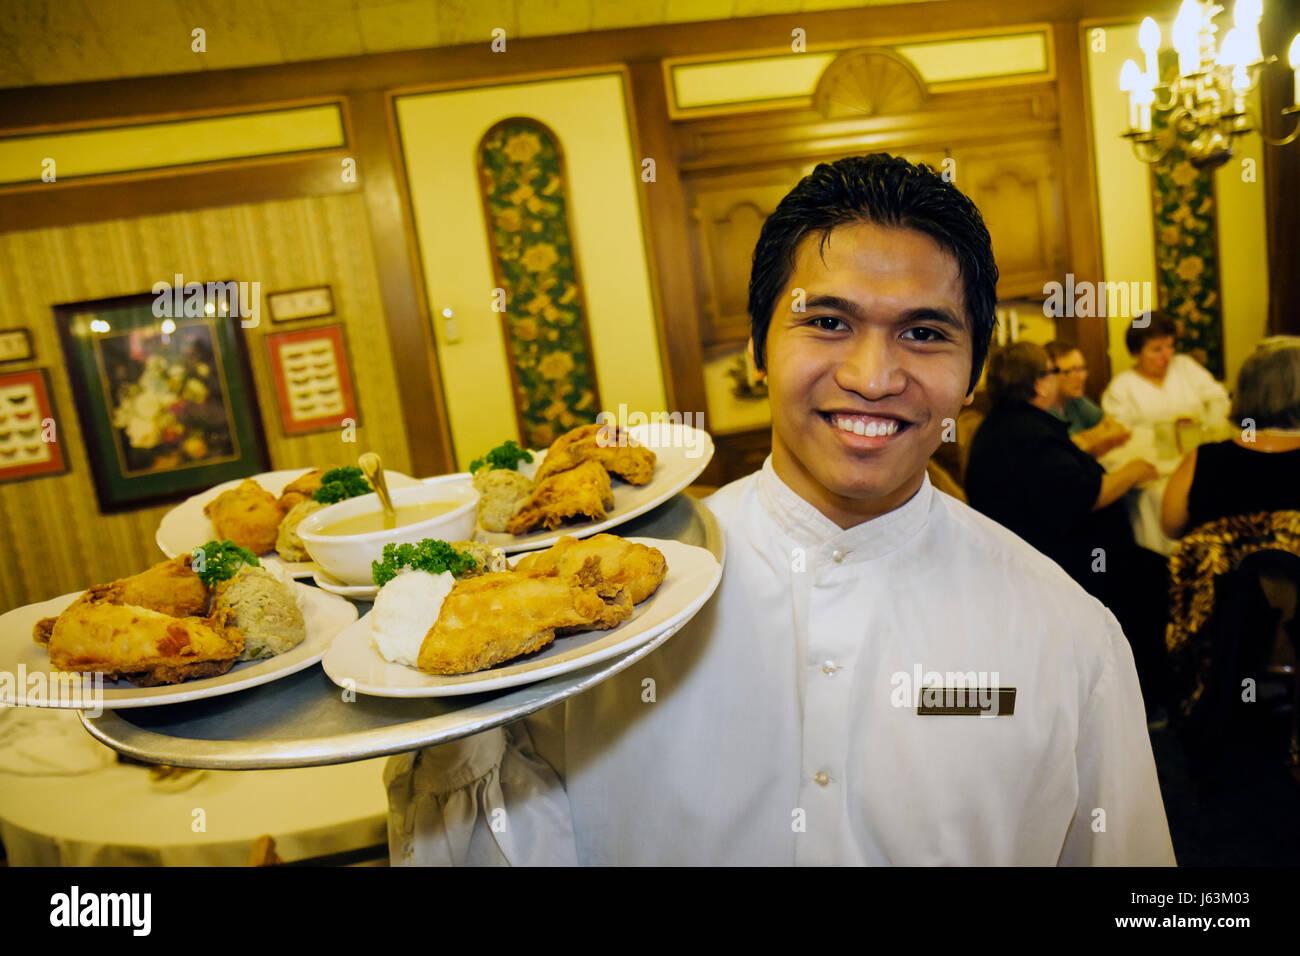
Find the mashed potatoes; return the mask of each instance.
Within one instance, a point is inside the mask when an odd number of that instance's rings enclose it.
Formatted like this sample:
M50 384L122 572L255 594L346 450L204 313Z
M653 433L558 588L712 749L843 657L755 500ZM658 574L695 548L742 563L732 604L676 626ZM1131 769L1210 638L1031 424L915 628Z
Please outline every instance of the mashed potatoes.
M297 589L278 566L256 567L245 565L229 580L218 585L213 606L227 608L234 614L232 624L245 635L244 648L238 659L242 661L273 657L294 648L306 638L305 622Z
M449 571L435 575L425 571L407 570L400 573L380 589L369 616L371 623L371 643L387 661L415 667L421 646L428 631L436 621L443 602L452 589L455 579Z

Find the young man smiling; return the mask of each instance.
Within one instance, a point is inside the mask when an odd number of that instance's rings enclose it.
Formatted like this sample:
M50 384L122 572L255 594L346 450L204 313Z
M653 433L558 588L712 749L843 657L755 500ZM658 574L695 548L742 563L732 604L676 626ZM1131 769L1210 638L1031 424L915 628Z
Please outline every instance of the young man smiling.
M593 689L528 720L451 745L394 758L387 767L393 863L792 864L1173 864L1173 857L1131 654L1116 620L1053 563L1006 530L932 488L924 470L949 420L971 399L991 337L997 275L987 231L973 203L933 171L881 154L820 165L787 196L765 223L755 251L750 293L753 356L769 381L774 451L759 472L728 485L707 501L724 531L727 563L717 595L688 626L641 662Z

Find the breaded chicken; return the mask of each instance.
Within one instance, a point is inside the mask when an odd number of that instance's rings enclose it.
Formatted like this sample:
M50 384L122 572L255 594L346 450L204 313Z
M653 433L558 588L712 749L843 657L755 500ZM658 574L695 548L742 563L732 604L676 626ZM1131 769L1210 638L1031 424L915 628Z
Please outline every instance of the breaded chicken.
M637 443L624 431L613 426L593 424L574 429L561 436L552 443L534 477L535 481L539 483L551 476L570 469L586 461L597 461L609 472L634 485L645 485L653 476L656 460L655 452Z
M280 522L284 516L275 498L252 479L245 479L237 488L224 491L204 507L204 514L211 519L217 539L226 539L261 556L274 549Z
M312 496L320 487L324 473L324 469L314 469L307 472L288 484L284 486L277 502L278 506L283 514L287 515L294 506L303 501L312 500Z
M580 540L565 535L550 549L524 556L516 562L515 571L556 571L571 583L580 575L589 561L595 559L598 573L596 580L580 582L595 587L605 597L626 589L633 604L640 603L657 590L667 574L666 559L658 549L609 534L599 534Z
M100 604L133 605L174 617L201 616L207 613L210 601L210 592L190 566L190 555L182 555L157 564L143 572L105 584L94 586L81 594L72 604ZM33 630L33 638L36 643L48 645L57 617L52 617L39 620Z
M207 614L210 592L190 566L191 555L180 555L175 558L159 563L140 573L89 589L86 593L88 599L104 603L136 605L176 617Z
M447 675L471 673L541 649L554 641L557 629L585 630L598 624L613 626L613 617L620 614L625 618L631 611L631 603L609 605L594 588L574 587L557 574L498 572L458 581L441 606L438 618L426 635L420 649L417 662L420 671Z
M596 461L587 461L572 468L554 475L539 483L508 523L506 530L513 534L521 534L540 526L549 529L557 528L566 520L581 516L602 521L607 515L606 509L614 505L608 471Z
M242 633L228 624L226 611L217 611L207 618L190 617L176 618L144 607L78 600L56 618L48 640L51 667L72 672L103 672L105 680L126 679L139 686L152 686L223 674L230 670L245 645Z

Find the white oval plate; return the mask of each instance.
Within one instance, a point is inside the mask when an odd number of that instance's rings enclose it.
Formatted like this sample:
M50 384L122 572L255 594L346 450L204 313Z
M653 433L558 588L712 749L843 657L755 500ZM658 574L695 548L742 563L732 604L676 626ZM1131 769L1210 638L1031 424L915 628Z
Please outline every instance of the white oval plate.
M156 687L138 688L123 680L103 683L101 700L96 702L93 680L77 675L51 680L52 670L46 647L32 641L32 629L39 619L58 615L83 592L76 592L0 614L0 705L68 707L93 710L98 702L104 709L155 706L224 695L279 679L304 669L318 662L335 636L357 620L357 607L348 601L302 584L293 584L305 598L303 610L307 634L305 641L286 653L267 659L236 663L227 674ZM42 675L32 682L18 675Z
M590 631L558 638L538 653L477 673L454 676L433 675L385 660L371 645L369 613L337 635L321 663L326 673L337 685L369 695L387 697L434 697L484 693L538 681L580 669L627 652L689 621L712 595L721 577L722 567L708 550L671 540L629 538L633 541L659 548L667 560L668 573L657 592L635 608L633 616L614 629Z
M222 483L189 498L169 511L162 520L154 537L158 546L168 558L190 552L215 538L215 530L210 520L203 512L204 506L226 490L236 488L245 479L241 478ZM249 476L271 494L279 497L286 485L312 469L298 468L273 471ZM310 577L317 568L315 562L292 562L280 561L273 550L267 555L276 560L294 578ZM390 490L420 484L419 480L399 472L385 470L385 474Z
M581 538L608 531L660 505L689 486L709 464L715 450L711 435L688 425L674 424L654 425L629 426L627 433L656 453L656 467L651 481L643 486L630 485L614 476L612 483L614 506L603 521L587 521L564 526L555 530L540 530L521 535L487 532L480 528L475 531L475 540L513 553L550 547L565 535ZM520 472L531 477L544 459L546 451L534 452L534 462L521 466Z

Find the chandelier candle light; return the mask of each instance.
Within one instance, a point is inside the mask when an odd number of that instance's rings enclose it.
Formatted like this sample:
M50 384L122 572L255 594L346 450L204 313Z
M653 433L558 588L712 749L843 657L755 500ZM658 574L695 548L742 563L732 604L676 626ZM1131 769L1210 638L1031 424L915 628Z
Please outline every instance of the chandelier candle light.
M1259 24L1263 10L1262 0L1235 0L1232 25L1216 48L1216 17L1224 8L1208 0L1184 0L1172 27L1172 40L1178 61L1177 76L1162 84L1159 69L1160 28L1150 16L1141 21L1138 44L1145 56L1145 69L1140 71L1135 60L1126 60L1120 73L1120 89L1129 95L1129 130L1122 135L1130 139L1137 157L1147 163L1159 163L1167 153L1153 131L1153 111L1169 114L1167 125L1182 139L1189 161L1199 168L1216 168L1231 158L1233 137L1256 130L1265 142L1274 146L1287 146L1300 135L1300 126L1281 141L1264 134L1261 123L1249 114L1248 95L1257 88L1263 67L1277 60L1276 55L1264 60L1259 37ZM1281 111L1285 115L1300 113L1300 34L1290 44L1288 57L1293 76L1293 105Z

